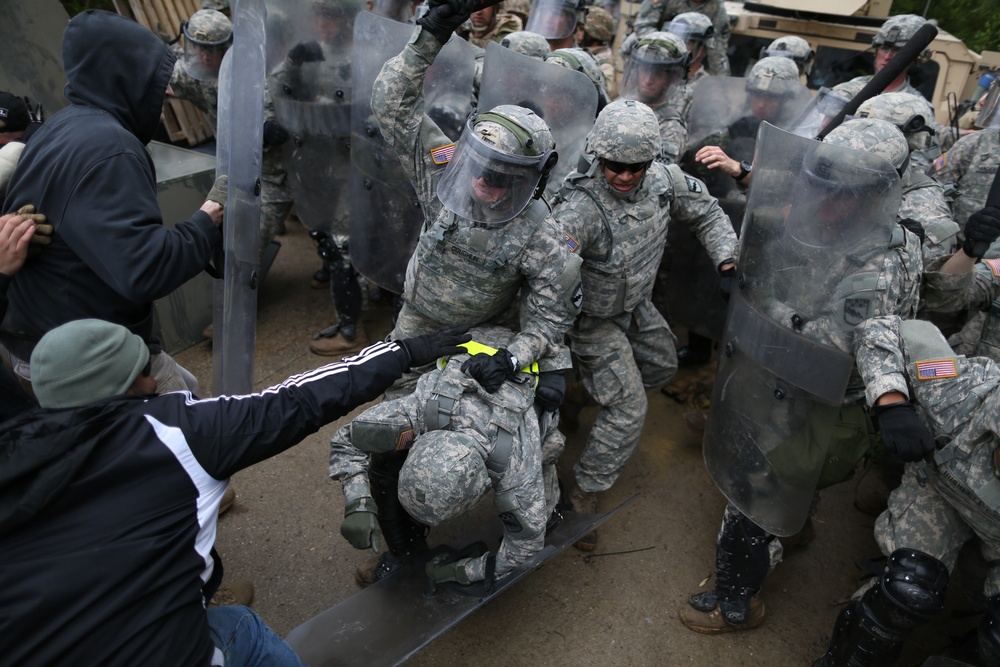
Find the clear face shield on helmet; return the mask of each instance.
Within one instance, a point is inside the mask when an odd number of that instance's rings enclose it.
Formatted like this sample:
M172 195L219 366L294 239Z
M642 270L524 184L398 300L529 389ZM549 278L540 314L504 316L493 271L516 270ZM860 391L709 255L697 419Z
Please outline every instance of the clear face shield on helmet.
M974 122L975 127L983 129L1000 127L1000 89L1000 77L993 80L983 100L981 109Z
M900 181L896 169L885 159L865 152L821 144L804 162L792 187L794 194L788 217L787 228L791 238L808 247L847 251L860 242L864 242L873 222L895 215L895 211L886 208L887 197L882 196Z
M633 51L628 61L620 87L620 97L639 101L653 108L660 106L669 99L674 89L686 79L689 58L690 54L686 53L680 58L668 61L661 56L649 56L640 48Z
M823 86L810 100L788 126L787 130L796 135L809 138L815 138L835 116L839 114L850 100L844 95Z
M184 48L182 57L188 74L197 80L210 81L218 79L220 69L223 57L232 44L232 33L222 39L213 42L195 38L189 34L189 26L184 24Z
M542 180L556 163L558 154L553 150L539 151L530 145L532 141L527 131L507 119L488 112L469 118L455 151L437 187L437 194L444 207L462 218L490 224L506 223L521 213L536 193ZM515 136L524 154L512 154L489 144L497 134L504 133Z
M575 3L570 3L563 0L536 0L533 4L524 30L542 35L546 40L559 40L567 38L573 34L584 13Z

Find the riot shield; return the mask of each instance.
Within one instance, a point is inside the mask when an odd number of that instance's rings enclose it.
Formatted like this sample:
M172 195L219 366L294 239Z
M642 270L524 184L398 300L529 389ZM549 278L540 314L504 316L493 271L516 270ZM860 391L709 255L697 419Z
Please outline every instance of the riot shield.
M281 4L282 22L270 21L268 27L280 31L283 42L291 45L286 55L269 75L269 90L273 100L276 120L292 135L283 147L286 170L298 217L309 228L335 234L348 234L348 228L351 106L352 100L351 63L354 16L364 8L361 0L325 0L321 2L297 2L287 0Z
M224 58L220 72L217 137L217 176L227 175L229 181L223 233L224 279L215 281L213 292L214 301L213 390L215 395L252 392L258 275L258 237L260 218L260 191L265 63L265 11L263 0L239 0L234 17L234 42Z
M753 162L757 128L762 121L754 115L743 77L713 76L701 80L696 88L688 116L688 148L680 164L686 171L703 180L710 193L717 198L738 233L746 203L745 197L731 177L717 170L709 170L692 158L702 146L717 145L731 158ZM658 300L663 303L670 322L715 340L720 339L725 322L727 306L719 293L719 277L717 268L693 232L687 226L674 224L669 227L664 266L670 275ZM803 85L784 98L769 117L787 123L806 102L810 95ZM784 126L771 120L772 125Z
M891 236L901 191L898 175L890 162L869 153L842 148L795 136L765 123L761 127L747 211L742 227L738 287L732 294L704 445L704 455L710 475L728 500L763 529L775 535L794 535L805 522L853 365L849 332L872 313L873 303L857 294L851 279L867 258L883 255ZM831 340L842 340L844 349L835 347Z
M354 41L357 46L352 65L356 101L352 110L350 197L350 255L354 267L369 280L394 293L402 293L406 266L416 244L424 218L417 196L394 151L383 139L373 116L370 103L375 80L385 62L400 53L413 33L413 26L363 11L354 23ZM460 39L452 39L444 46L427 72L424 85L425 112L429 114L436 111L464 120L471 110L475 47Z
M491 42L486 50L479 104L480 110L487 111L501 104L514 104L531 109L546 122L555 140L559 159L549 176L545 193L548 197L557 191L564 177L576 167L586 139L596 117L598 95L593 83L585 74L550 63L536 60Z
M530 560L495 584L491 591L479 598L441 587L433 591L424 572L424 564L435 551L428 552L422 560L396 572L293 629L285 639L303 662L314 667L340 667L377 665L399 665L471 614L596 527L637 498L637 493L605 514L595 515L567 513L564 519L546 535L544 548ZM489 548L495 549L501 530L499 522L491 522L487 528Z
M826 87L821 87L789 124L786 129L796 135L808 138L816 138L829 122L835 118L851 99Z

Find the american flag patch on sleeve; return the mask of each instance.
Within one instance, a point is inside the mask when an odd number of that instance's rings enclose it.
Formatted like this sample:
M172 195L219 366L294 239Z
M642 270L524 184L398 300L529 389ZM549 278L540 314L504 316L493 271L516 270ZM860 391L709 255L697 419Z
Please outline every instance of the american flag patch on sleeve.
M409 429L400 434L397 442L396 451L402 451L407 450L412 446L414 439L414 433L413 429Z
M439 147L430 149L430 154L435 164L440 165L449 163L454 154L456 144L452 143Z
M940 360L932 360L915 362L918 380L927 380L957 377L958 375L956 364L954 359L944 359Z
M948 154L944 153L936 159L933 164L934 164L935 171L939 171L945 167L947 163L947 155Z
M1000 259L983 259L983 263L989 267L995 277L1000 277Z
M565 236L568 248L574 254L579 247L579 243L572 237L567 233Z

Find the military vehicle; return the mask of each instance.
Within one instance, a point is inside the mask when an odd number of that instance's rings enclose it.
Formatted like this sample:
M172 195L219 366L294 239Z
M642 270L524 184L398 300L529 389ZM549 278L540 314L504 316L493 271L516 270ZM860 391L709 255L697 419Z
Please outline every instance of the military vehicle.
M761 49L780 36L797 35L807 40L816 54L815 61L807 78L808 88L815 90L874 72L874 50L871 43L880 26L890 14L892 0L844 0L837 2L818 0L769 0L765 2L724 2L732 26L728 52L732 73L739 76L748 71L760 56ZM978 55L954 36L942 30L929 47L927 56L913 66L909 74L911 83L934 104L937 123L952 125L954 116L962 111L962 103L972 97L982 74L1000 69L1000 53L988 51ZM639 4L622 0L620 14L626 19L620 23L616 45L631 30L630 19L638 13Z

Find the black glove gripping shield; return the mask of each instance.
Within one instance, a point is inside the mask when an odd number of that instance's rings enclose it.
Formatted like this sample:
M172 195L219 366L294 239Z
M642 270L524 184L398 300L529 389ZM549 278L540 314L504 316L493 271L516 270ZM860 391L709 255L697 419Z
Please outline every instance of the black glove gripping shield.
M608 512L594 515L566 512L562 521L547 535L544 548L531 560L493 585L492 589L479 596L469 595L469 591L457 591L458 586L438 585L432 595L424 568L426 561L435 555L446 552L462 557L467 549L481 548L487 542L490 549L496 549L501 531L499 523L492 521L483 528L490 537L479 544L473 539L460 546L433 548L412 563L298 626L287 635L286 640L303 662L313 667L340 667L401 664L515 583L601 524L637 498L635 494Z

